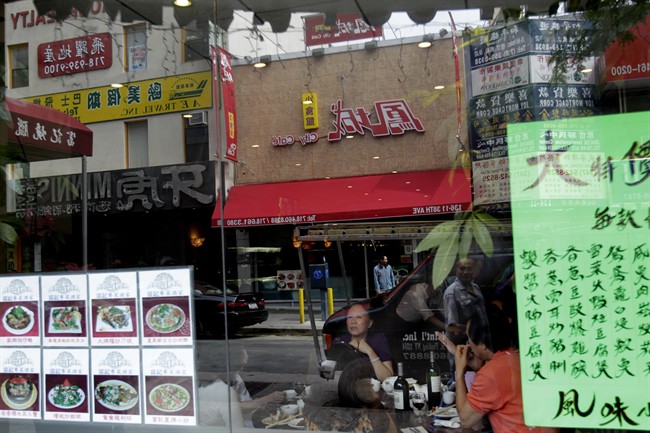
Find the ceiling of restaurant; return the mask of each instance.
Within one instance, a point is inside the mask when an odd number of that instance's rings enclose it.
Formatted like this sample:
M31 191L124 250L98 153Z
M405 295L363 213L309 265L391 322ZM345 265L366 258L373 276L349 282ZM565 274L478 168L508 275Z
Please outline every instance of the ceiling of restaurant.
M481 9L481 19L492 19L495 8L518 9L525 2L529 15L547 14L554 0L193 0L193 5L187 8L174 8L179 25L183 26L195 20L199 26L215 19L214 8L216 3L217 13L217 23L226 30L233 19L233 11L253 12L258 25L266 22L270 23L274 32L284 32L288 28L291 13L323 13L326 17L326 23L333 23L336 13L360 13L371 25L383 25L394 12L406 12L414 23L421 24L431 22L437 10ZM172 5L172 0L161 1L157 0L102 0L112 20L116 18L118 11L122 22L143 20L156 24L162 24L162 6ZM58 19L64 20L73 8L84 14L92 4L93 0L33 0L35 7L41 15L54 10ZM151 7L154 3L161 7Z

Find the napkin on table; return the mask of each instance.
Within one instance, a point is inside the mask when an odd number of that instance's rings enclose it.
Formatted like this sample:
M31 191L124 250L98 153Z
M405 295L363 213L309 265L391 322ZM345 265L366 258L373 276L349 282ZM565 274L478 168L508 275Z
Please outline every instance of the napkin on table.
M443 419L435 419L434 421L434 425L436 426L440 426L452 428L460 428L461 426L459 417L455 417L447 420Z

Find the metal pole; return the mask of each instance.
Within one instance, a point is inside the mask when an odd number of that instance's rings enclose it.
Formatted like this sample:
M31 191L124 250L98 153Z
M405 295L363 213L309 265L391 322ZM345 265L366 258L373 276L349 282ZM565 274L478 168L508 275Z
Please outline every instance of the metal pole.
M82 229L82 268L87 270L88 262L88 220L87 222L88 214L88 190L87 167L87 156L83 154L82 159Z
M342 250L341 243L340 241L336 241L337 245L338 253L339 256L342 273L347 305L349 305L351 301L350 300L350 294L348 285L347 276ZM332 312L333 314L333 309Z
M298 251L300 266L304 282L307 305L307 309L310 321L311 329L319 365L325 358L324 348L322 350L318 337L318 333L316 327L311 297L311 287L310 285L308 269L305 268L302 247L298 247Z
M364 242L363 246L364 256L365 277L366 281L366 298L370 298L369 285L370 284L368 274L369 276L368 262L367 247L365 241Z

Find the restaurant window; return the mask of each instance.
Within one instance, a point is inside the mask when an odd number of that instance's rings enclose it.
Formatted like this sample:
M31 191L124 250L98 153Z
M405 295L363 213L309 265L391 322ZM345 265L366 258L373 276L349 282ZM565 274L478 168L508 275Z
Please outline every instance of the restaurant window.
M128 27L126 29L126 70L131 71L147 70L147 41L146 28L143 24L138 26Z
M11 79L11 88L20 88L29 86L29 67L28 44L22 44L9 47L10 57Z
M184 29L183 34L183 56L184 62L190 62L198 60L208 59L210 58L209 49L209 42L210 40L208 31L204 29L196 29L191 26Z
M191 162L205 161L209 160L209 144L208 131L207 112L193 113L191 118L185 119L185 162Z
M146 121L142 121L140 122L132 122L126 123L127 143L127 154L128 166L129 168L138 167L145 167L149 165L148 156L148 126Z

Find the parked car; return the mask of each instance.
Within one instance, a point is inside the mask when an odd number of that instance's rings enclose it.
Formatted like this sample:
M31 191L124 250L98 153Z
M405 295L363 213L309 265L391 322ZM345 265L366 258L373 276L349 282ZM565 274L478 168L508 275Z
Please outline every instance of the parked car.
M227 331L230 336L242 327L249 326L264 322L268 319L268 312L265 307L265 301L261 295L252 293L241 294L230 288L226 288L225 305L224 304L224 293L222 289L202 281L195 281L194 307L195 313L195 328L198 336L221 336L226 332L224 311L227 311Z

